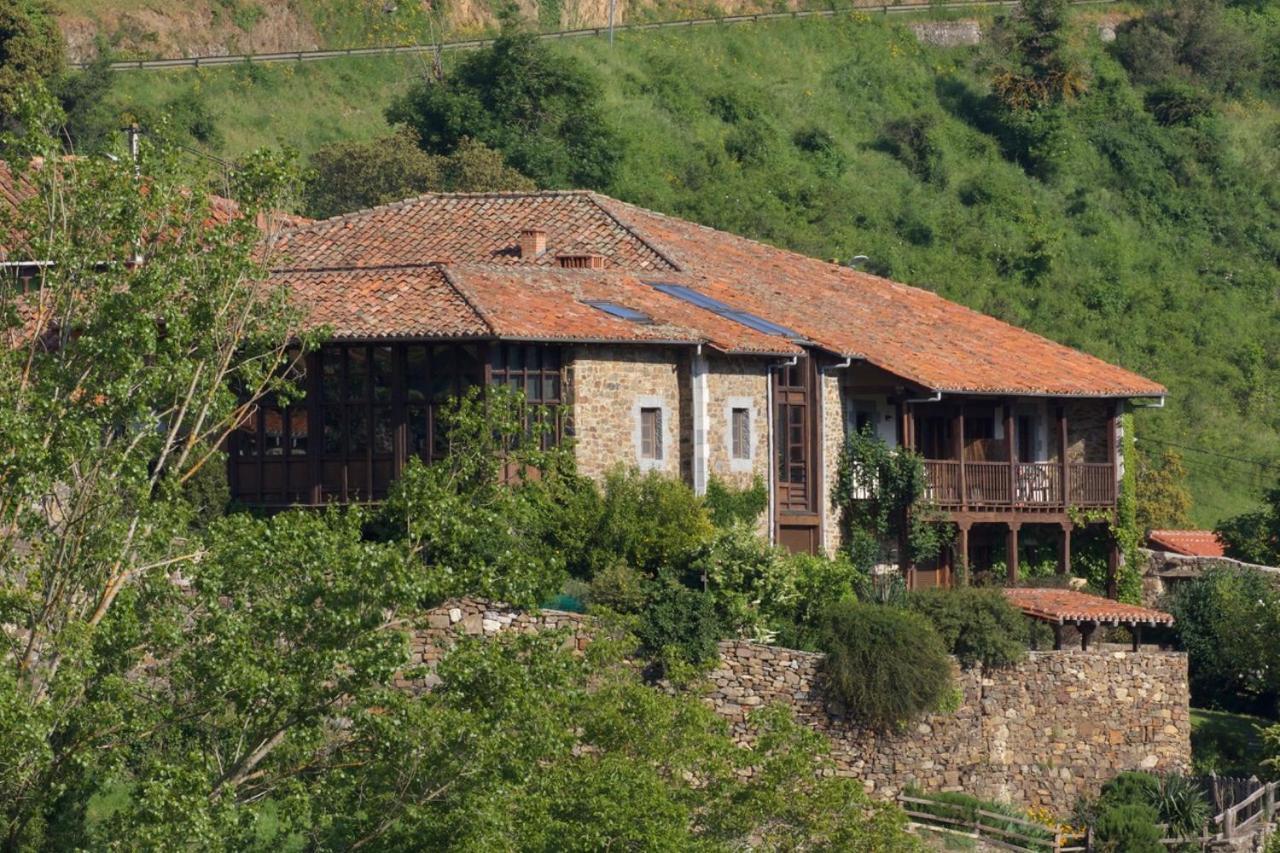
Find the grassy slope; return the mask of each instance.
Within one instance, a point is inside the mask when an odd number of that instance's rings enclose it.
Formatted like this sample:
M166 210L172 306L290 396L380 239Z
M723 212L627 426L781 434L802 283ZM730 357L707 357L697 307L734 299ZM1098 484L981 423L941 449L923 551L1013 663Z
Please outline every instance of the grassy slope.
M1264 777L1271 775L1258 764L1264 753L1258 728L1273 725L1273 721L1253 716L1201 709L1192 709L1190 714L1193 760L1198 772L1214 772L1220 775L1247 778L1253 775Z
M1274 396L1280 332L1274 295L1280 284L1274 258L1248 223L1274 221L1280 202L1280 167L1273 151L1280 136L1280 108L1258 100L1223 107L1224 172L1192 163L1185 187L1169 183L1158 158L1181 138L1153 124L1119 67L1082 25L1079 38L1095 64L1094 93L1078 109L1066 168L1052 184L1033 179L1004 157L975 107L986 88L970 49L923 49L900 24L860 16L843 22L813 21L626 35L612 51L603 41L589 40L558 46L599 70L610 115L627 140L623 169L611 192L621 198L823 257L869 255L884 272L1156 377L1173 390L1168 410L1140 415L1139 433L1248 458L1280 457ZM333 138L371 138L386 130L379 109L424 68L420 61L381 59L265 68L121 75L121 97L158 105L186 87L199 86L219 119L230 155L256 144L286 142L306 152ZM1249 505L1264 477L1257 468L1188 453L1199 521L1207 523ZM941 176L922 182L876 144L885 120L920 113L932 115L942 164ZM825 153L806 153L792 142L797 131L817 128L834 141ZM1104 131L1125 156L1104 158L1094 137ZM1212 172L1229 175L1206 190ZM1105 97L1121 104L1101 111Z

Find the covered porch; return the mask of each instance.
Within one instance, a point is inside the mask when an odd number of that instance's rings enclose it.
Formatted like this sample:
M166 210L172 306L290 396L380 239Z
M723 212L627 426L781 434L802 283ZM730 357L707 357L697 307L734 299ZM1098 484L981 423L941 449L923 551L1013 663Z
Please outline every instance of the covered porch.
M1127 604L1074 590L1055 588L1010 588L1003 590L1009 601L1029 618L1046 623L1053 629L1055 651L1063 648L1063 627L1070 626L1076 628L1080 637L1082 650L1088 650L1098 627L1126 627L1129 631L1134 652L1140 649L1143 628L1173 625L1174 617L1167 613L1149 608Z

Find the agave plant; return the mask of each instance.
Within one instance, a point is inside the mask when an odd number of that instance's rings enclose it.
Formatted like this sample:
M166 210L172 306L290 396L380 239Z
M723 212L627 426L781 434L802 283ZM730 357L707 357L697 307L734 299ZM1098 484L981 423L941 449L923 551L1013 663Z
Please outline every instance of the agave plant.
M1199 786L1188 777L1171 774L1161 780L1156 797L1156 801L1152 803L1158 810L1161 820L1168 825L1170 834L1176 837L1191 837L1199 834L1211 817L1211 810Z

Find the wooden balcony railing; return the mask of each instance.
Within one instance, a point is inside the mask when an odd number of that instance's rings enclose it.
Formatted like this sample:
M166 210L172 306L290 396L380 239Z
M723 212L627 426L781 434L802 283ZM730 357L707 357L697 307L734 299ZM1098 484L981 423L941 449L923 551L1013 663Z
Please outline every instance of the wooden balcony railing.
M1114 466L1106 463L1072 463L1067 466L1067 486L1064 501L1063 468L1058 462L1017 463L997 462L965 462L950 460L924 460L929 499L943 509L1017 507L1048 510L1072 507L1108 507L1114 505L1116 497Z

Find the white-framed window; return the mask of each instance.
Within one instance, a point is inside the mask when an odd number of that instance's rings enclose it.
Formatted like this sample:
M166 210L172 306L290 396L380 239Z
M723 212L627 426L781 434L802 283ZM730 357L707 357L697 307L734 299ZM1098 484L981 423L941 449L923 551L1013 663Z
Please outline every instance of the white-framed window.
M670 406L662 396L640 395L633 400L632 411L633 445L637 467L643 471L665 469L671 453L675 447L671 430L676 426Z
M758 413L764 406L763 402L750 396L731 396L724 400L723 405L723 448L728 460L730 471L736 473L753 473L759 438L757 421Z

